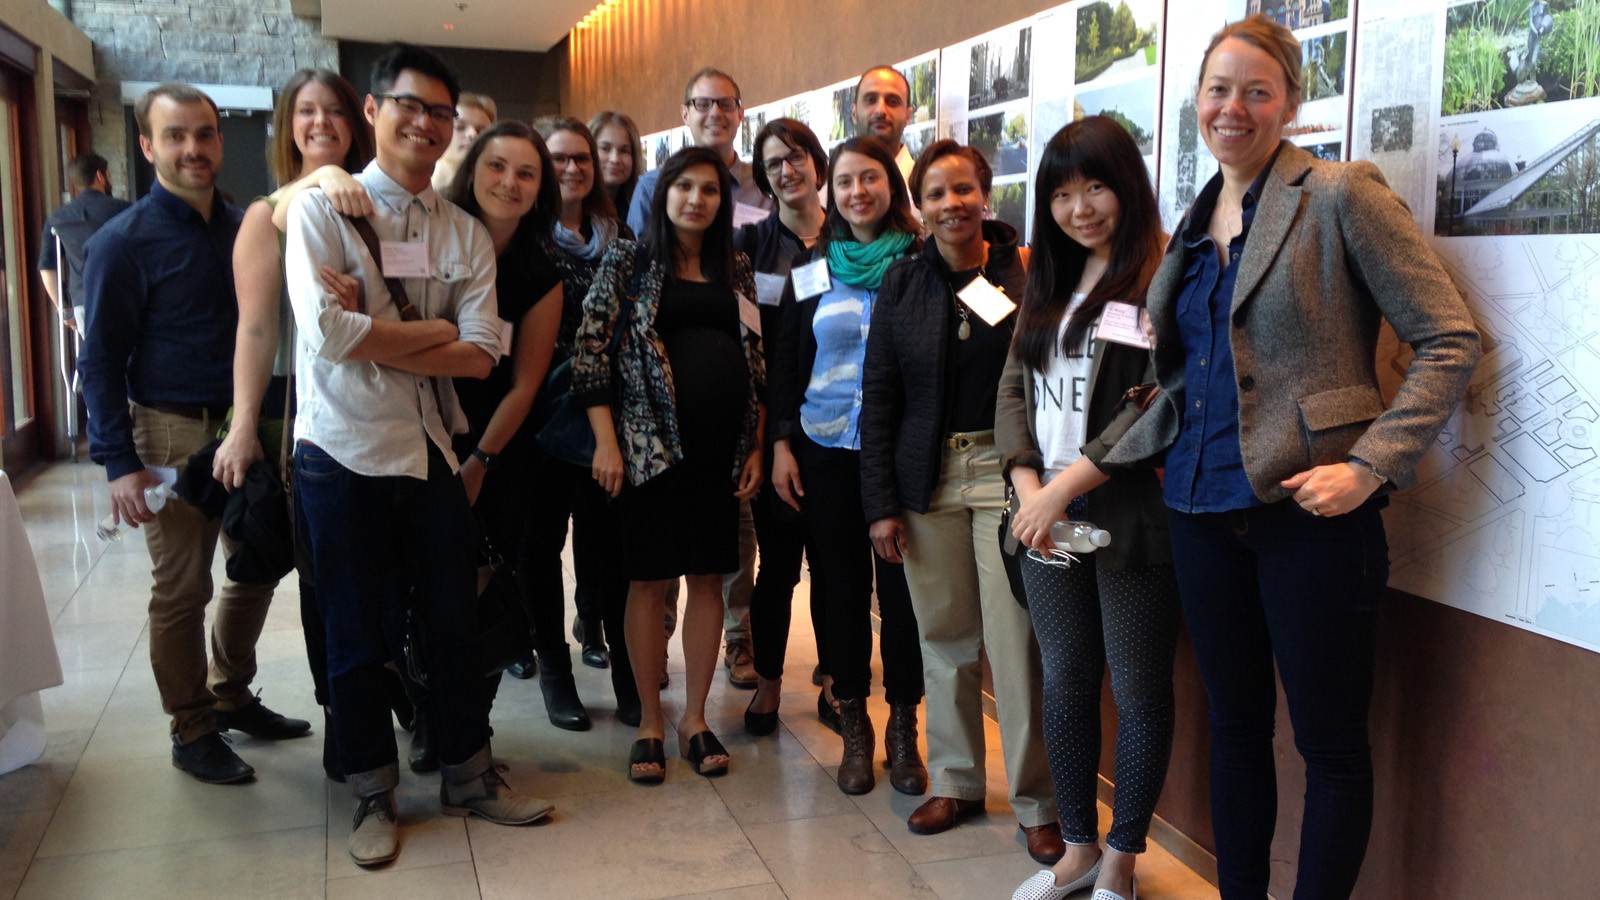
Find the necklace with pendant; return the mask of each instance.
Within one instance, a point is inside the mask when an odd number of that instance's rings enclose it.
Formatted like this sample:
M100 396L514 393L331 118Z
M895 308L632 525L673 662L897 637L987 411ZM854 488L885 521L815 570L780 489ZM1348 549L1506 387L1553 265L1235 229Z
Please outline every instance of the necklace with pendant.
M960 319L957 330L957 336L960 341L968 341L972 334L972 329L969 311L952 287L951 292L952 298L955 304L956 311ZM977 278L986 278L985 268L980 265Z

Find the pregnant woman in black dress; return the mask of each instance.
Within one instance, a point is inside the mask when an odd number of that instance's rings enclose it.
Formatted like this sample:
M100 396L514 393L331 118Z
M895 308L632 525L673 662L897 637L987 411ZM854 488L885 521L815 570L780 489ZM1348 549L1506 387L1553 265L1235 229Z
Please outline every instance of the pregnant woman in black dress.
M755 289L748 258L732 249L732 179L717 154L702 148L687 148L666 161L642 245L619 239L607 250L585 302L574 369L573 397L587 407L597 441L592 473L602 488L619 500L626 546L619 549L631 582L626 619L626 642L636 659L654 659L662 655L664 600L668 587L682 575L688 585L683 640L687 667L685 711L677 726L681 753L702 776L727 771L729 754L705 725L705 704L722 636L721 577L738 568L738 503L754 494L762 478L760 395L765 381ZM663 722L657 673L635 670L643 714L630 758L629 777L638 782L659 782L664 777Z

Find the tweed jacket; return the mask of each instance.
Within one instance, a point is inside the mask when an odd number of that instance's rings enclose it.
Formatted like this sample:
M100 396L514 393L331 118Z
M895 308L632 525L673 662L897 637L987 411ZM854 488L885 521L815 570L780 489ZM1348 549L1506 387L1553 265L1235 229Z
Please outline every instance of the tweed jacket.
M654 329L666 272L662 263L650 263L639 279L637 294L629 294L636 267L644 263L642 248L633 241L616 239L606 251L583 303L583 319L577 334L577 354L574 360L572 396L581 406L611 405L628 480L636 487L683 460L672 374L664 344ZM760 334L745 325L746 315L741 315L740 331L749 377L748 397L734 459L730 461L731 478L736 482L757 440L766 377ZM756 292L748 257L736 251L734 292L737 302L755 307ZM624 302L633 303L627 327L613 345L614 336Z
M1130 566L1171 565L1169 513L1162 499L1162 489L1153 469L1109 469L1109 481L1086 494L1086 518L1109 531L1113 543L1095 553L1102 564L1114 571ZM1086 424L1089 437L1081 453L1099 467L1118 439L1142 414L1136 405L1121 403L1125 391L1152 378L1148 353L1138 348L1095 339L1091 355ZM1017 356L1014 342L999 384L996 410L995 441L1008 482L1012 468L1019 465L1043 472L1043 461L1036 436L1034 380L1032 370Z
M1328 163L1285 143L1264 184L1241 257L1231 307L1231 340L1239 402L1239 435L1245 470L1256 497L1267 503L1292 496L1279 482L1306 469L1358 457L1379 468L1397 490L1415 484L1417 465L1460 402L1480 355L1479 336L1463 299L1417 229L1403 201L1388 188L1378 169L1368 162ZM1180 237L1190 225L1184 216L1146 295L1155 333L1154 360L1162 394L1104 460L1110 465L1157 463L1178 438L1185 403L1184 366L1176 309L1189 259ZM1386 408L1375 371L1375 353L1382 319L1416 352L1398 392Z
M908 511L926 513L940 479L954 377L948 348L956 303L945 274L947 268L933 240L927 240L920 252L895 261L885 274L874 307L863 371L861 429L861 479L865 519L870 523ZM1026 274L1013 227L992 219L983 223L983 235L990 245L986 277L1012 297L1022 297L1026 286ZM1009 334L1015 323L1014 314L999 325Z

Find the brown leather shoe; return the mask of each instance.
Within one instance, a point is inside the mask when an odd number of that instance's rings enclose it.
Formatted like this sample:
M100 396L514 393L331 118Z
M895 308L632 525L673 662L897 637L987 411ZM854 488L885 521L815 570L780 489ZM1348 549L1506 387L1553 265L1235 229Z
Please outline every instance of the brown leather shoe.
M1064 857L1065 845L1061 836L1059 824L1053 822L1036 826L1019 826L1025 837L1028 853L1033 860L1045 866L1052 866Z
M870 792L875 785L874 761L875 737L872 723L866 712L866 702L863 697L849 700L840 699L838 708L844 749L836 780L841 791L846 794L857 795Z
M946 797L934 796L917 808L907 819L908 829L913 833L927 835L937 834L949 830L957 824L959 819L981 813L985 809L984 800L964 800Z

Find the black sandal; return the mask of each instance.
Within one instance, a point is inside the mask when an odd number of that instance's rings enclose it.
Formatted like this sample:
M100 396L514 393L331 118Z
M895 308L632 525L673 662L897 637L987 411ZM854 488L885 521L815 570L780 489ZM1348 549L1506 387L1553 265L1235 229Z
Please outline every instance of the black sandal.
M729 756L728 751L711 731L707 730L691 736L679 735L680 752L683 758L689 761L695 772L705 777L721 776L728 771L728 762L712 767L703 767L704 760L710 756Z
M660 738L644 738L634 741L629 756L628 779L636 784L660 784L664 781L665 765L664 745ZM640 775L635 773L634 766L655 764L659 771L652 775Z

